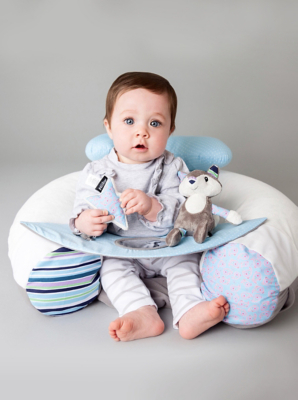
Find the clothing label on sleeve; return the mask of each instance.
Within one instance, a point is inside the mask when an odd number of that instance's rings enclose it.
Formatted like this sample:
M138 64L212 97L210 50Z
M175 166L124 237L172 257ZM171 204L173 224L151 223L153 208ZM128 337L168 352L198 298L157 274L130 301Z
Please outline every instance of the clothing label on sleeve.
M102 193L103 190L108 180L108 177L104 176L100 181L96 187L95 188L98 192Z
M106 185L108 178L107 176L103 176L101 180L99 182L99 178L97 176L90 174L89 174L86 180L86 184L96 190L100 193L102 193L103 190Z

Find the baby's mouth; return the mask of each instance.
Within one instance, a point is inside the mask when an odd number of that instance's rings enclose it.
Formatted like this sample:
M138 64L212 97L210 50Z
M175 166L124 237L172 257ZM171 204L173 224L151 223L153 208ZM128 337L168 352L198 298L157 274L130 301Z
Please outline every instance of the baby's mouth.
M141 144L139 144L135 146L135 148L140 149L146 149L147 147Z

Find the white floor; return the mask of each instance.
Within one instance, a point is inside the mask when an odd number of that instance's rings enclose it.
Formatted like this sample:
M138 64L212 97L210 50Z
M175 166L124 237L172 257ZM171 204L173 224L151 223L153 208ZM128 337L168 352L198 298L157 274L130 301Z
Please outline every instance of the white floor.
M1 202L2 217L1 242L1 253L3 257L1 272L2 289L1 294L1 392L6 398L41 399L84 398L133 400L172 399L232 400L261 399L297 399L298 383L298 302L288 311L278 316L274 321L257 329L237 330L222 323L192 341L186 341L180 338L178 332L172 328L171 310L161 310L160 314L166 325L165 333L158 337L127 343L115 343L109 337L107 328L110 321L116 317L116 311L98 302L77 313L62 317L46 317L37 312L28 301L25 292L15 283L7 254L7 235L15 214L28 197L43 185L56 178L79 169L70 165L43 166L27 165L9 167L1 168L2 197Z

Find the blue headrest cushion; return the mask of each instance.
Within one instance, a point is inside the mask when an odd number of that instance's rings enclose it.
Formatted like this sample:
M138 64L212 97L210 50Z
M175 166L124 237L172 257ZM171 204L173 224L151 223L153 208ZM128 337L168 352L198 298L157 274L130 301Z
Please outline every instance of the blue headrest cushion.
M229 164L232 158L232 151L223 142L218 139L210 137L182 136L171 136L169 137L166 149L172 153L177 157L181 157L185 162L190 170L193 170L197 169L206 171L210 166L214 164L221 168ZM108 134L102 134L90 140L87 145L85 151L88 158L92 161L94 161L102 158L108 154L113 146L113 141L109 138Z

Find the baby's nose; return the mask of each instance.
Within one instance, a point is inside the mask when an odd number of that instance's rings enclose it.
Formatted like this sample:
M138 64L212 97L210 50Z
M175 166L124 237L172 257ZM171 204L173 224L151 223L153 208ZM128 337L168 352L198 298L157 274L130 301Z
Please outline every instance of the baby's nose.
M149 133L146 128L141 128L139 129L138 129L136 133L138 137L142 137L147 138L149 137Z

